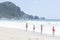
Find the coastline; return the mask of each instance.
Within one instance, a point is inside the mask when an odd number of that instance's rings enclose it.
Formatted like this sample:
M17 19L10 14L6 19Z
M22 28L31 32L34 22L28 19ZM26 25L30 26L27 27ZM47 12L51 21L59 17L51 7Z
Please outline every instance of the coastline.
M27 32L24 30L12 28L8 28L0 27L0 40L60 40L60 37L53 36L55 37L51 36L49 36L42 34L44 35L39 35L38 33L34 32L27 31Z

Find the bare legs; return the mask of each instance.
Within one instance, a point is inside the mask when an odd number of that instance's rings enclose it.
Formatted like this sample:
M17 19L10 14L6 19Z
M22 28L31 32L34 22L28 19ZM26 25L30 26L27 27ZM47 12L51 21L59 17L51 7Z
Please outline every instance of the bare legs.
M26 23L26 32L28 28L28 23Z
M53 37L55 33L55 29L53 25L52 29Z

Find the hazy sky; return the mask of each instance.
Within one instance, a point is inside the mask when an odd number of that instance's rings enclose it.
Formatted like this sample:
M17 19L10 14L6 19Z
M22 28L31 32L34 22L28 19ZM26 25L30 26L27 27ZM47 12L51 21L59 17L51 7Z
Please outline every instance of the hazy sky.
M48 18L52 19L50 18L56 19L60 19L60 0L1 0L0 2L9 1L14 3L21 8L21 10L28 14L35 16L36 15L40 17L44 17Z

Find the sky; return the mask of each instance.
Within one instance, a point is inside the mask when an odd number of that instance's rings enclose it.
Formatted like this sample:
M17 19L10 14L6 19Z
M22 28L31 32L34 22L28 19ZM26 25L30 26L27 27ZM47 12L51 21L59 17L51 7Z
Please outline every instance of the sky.
M13 2L15 4L20 7L20 9L26 13L27 14L35 16L44 17L47 19L60 19L60 0L0 0L0 3L7 1Z

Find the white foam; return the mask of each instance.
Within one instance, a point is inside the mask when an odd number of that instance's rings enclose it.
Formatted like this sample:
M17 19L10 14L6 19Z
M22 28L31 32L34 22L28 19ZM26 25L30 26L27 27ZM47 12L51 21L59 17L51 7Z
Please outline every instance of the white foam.
M60 36L60 22L52 22L40 21L22 21L24 22L18 21L4 21L0 20L0 27L1 27L14 28L21 29L25 30L25 24L28 23L28 28L29 26L28 31L33 31L33 25L35 25L36 29L35 28L35 32L39 32L39 34L41 30L40 29L40 25L43 24L43 34L47 34L52 35L52 26L55 26L56 32L55 30L55 35L58 36Z

